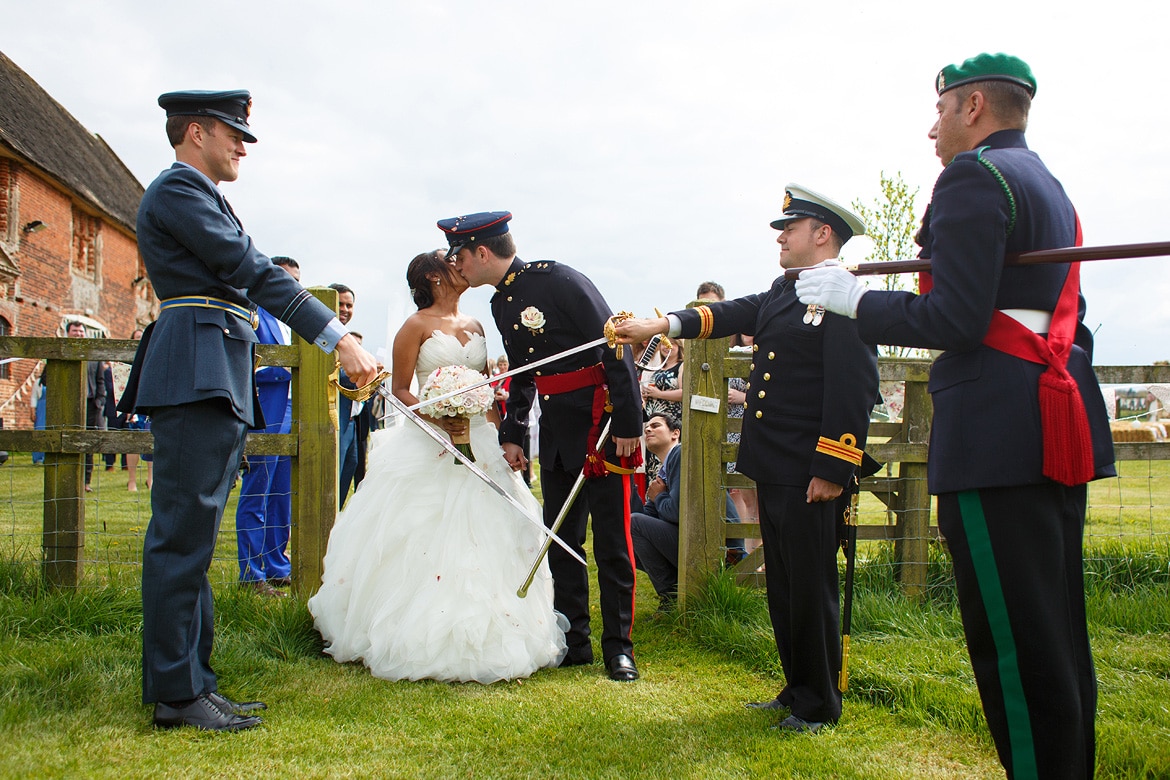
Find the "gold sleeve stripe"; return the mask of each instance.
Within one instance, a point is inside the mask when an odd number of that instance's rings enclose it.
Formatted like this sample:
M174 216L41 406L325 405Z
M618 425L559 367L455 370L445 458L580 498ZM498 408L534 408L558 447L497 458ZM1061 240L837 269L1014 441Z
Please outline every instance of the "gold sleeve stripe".
M864 451L853 446L856 441L855 437L850 434L844 434L839 442L825 437L820 437L816 448L817 452L849 462L857 466L861 464Z
M711 309L707 306L699 306L694 309L699 314L700 320L700 330L697 337L701 339L705 339L709 337L713 330L714 322L714 317Z

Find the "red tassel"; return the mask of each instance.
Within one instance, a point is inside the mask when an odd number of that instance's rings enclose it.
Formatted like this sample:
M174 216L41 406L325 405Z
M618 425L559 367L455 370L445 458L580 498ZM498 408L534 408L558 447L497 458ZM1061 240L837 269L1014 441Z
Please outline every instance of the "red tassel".
M1044 451L1043 475L1057 482L1069 486L1085 484L1094 478L1093 448L1088 418L1077 384L1066 372L1059 372L1051 366L1040 378L1039 399Z

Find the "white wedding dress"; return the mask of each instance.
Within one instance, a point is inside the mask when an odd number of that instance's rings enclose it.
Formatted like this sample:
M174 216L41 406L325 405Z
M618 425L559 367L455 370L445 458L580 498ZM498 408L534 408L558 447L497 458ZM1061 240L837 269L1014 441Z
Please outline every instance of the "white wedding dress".
M307 603L330 654L339 662L362 660L376 677L391 679L492 682L527 677L540 668L558 666L565 653L564 631L553 609L553 589L547 563L543 563L525 599L516 596L542 544L543 534L509 504L411 422L372 433L366 476L333 527L325 557L322 588ZM471 419L471 442L477 465L540 518L540 506L503 458L495 428L481 416ZM467 344L437 330L421 347L416 366L420 387L434 369L447 365L484 366L486 359L485 337L472 333Z

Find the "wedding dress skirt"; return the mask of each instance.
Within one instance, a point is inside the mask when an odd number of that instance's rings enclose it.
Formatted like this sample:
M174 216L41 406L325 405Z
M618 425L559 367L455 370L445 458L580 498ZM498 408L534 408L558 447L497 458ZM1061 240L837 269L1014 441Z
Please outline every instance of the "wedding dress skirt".
M376 677L391 679L491 682L526 677L541 668L559 665L565 653L564 627L553 610L553 589L547 564L543 562L525 599L516 596L543 542L544 535L510 505L411 422L372 433L366 476L333 527L325 557L322 587L307 603L330 654L339 662L362 660ZM481 416L471 420L471 442L477 465L540 518L540 506L502 457L495 428ZM418 371L421 386L429 372L442 365L482 366L487 353L483 337L476 335L464 346L455 338L437 331L420 349Z

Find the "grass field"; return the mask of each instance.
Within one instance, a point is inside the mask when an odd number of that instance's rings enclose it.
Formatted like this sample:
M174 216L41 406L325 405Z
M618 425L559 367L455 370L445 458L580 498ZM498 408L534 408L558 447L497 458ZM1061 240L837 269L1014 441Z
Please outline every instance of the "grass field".
M270 705L263 728L232 735L153 731L139 696L141 613L137 591L141 536L149 516L147 493L126 494L123 472L95 472L96 491L87 505L86 585L74 591L49 593L39 586L40 471L19 454L0 470L0 489L8 494L0 568L0 777L463 777L704 778L708 777L979 778L1002 776L982 717L953 599L947 561L940 551L932 562L930 596L916 605L898 595L887 546L875 544L858 574L850 686L839 726L816 737L784 737L769 729L776 716L743 709L743 702L771 698L782 684L762 592L735 587L727 576L714 579L687 618L640 618L634 629L642 681L627 685L606 680L602 666L541 671L528 680L490 686L384 682L371 677L362 666L340 665L320 653L321 644L302 601L262 599L235 588L235 551L229 511L214 567L217 614L215 665L227 695L265 698ZM1170 777L1170 545L1166 544L1167 471L1142 467L1141 474L1126 474L1117 487L1130 514L1129 495L1146 495L1130 526L1096 517L1110 531L1088 538L1089 615L1101 694L1098 724L1098 777ZM649 615L656 607L652 587L639 579L639 615Z

